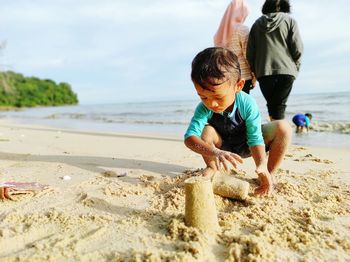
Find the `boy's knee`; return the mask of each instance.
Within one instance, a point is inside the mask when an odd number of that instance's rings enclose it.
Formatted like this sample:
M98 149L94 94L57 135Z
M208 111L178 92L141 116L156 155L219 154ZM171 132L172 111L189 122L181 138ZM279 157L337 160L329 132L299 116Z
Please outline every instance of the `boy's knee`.
M217 134L215 129L211 126L208 125L204 127L201 137L204 142L211 144L216 144L216 140Z
M285 120L280 120L276 121L276 129L278 136L287 138L291 138L292 134L292 128L289 123Z

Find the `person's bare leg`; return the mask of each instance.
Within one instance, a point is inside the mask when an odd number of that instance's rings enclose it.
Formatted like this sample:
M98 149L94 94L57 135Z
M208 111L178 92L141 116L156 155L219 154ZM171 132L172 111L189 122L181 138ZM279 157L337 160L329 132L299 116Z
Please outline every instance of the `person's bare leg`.
M211 126L207 125L203 130L201 138L202 138L202 140L216 148L220 148L222 144L222 140L221 138L215 129ZM203 176L209 178L211 178L219 168L217 160L217 158L215 157L202 156L207 166L203 172Z
M266 145L269 145L269 151L268 162L267 166L269 172L273 175L277 169L280 165L291 141L292 133L292 129L288 122L284 120L277 120L263 125L262 130L263 135L264 139Z

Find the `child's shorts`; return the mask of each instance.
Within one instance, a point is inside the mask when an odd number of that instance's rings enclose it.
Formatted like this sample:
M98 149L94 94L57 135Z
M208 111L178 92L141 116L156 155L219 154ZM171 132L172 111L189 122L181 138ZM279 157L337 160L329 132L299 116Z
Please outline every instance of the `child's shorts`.
M223 143L220 149L223 150L231 152L237 154L243 158L246 158L251 156L251 153L249 148L247 144L238 145L234 143L233 143L227 139L223 139Z
M300 114L296 115L295 115L292 120L295 125L299 127L301 127L305 126L306 122L305 124L305 116Z
M238 155L243 158L246 158L251 156L252 155L250 151L249 147L247 143L239 145L238 145L235 143L226 138L222 138L222 145L220 149L222 150L229 151ZM270 151L270 147L269 145L265 145L265 152L269 152Z

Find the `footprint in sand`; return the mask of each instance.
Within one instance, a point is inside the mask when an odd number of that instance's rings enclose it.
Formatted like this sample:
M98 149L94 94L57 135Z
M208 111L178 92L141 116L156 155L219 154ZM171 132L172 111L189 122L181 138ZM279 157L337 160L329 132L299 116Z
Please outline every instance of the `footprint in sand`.
M105 177L123 177L127 176L127 173L126 172L120 173L118 173L114 171L110 170L105 170L107 171L102 172L102 175Z
M312 155L313 154L308 154L306 155L302 158L297 158L293 160L296 161L310 161L315 162L328 164L332 164L333 162L331 160L325 159L321 159Z
M307 148L300 146L302 147L298 147L294 149L297 151L300 151L307 150Z

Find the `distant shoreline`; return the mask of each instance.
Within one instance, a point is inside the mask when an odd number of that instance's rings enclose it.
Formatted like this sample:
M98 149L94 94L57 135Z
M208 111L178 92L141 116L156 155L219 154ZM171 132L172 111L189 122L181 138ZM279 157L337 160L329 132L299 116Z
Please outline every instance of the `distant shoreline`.
M21 122L16 119L0 119L2 127L17 128L31 130L57 132L61 132L74 134L91 135L106 137L144 138L157 140L174 141L183 141L183 134L185 131L186 126L183 127L183 132L179 131L175 134L168 131L154 131L140 128L141 125L136 125L120 124L121 129L115 130L107 129L89 126L90 125L80 125L80 127L63 127L59 125L51 125L35 123L25 123ZM327 148L342 149L350 147L349 134L340 134L317 132L310 131L310 133L298 134L293 133L292 145L299 146L307 146Z
M25 107L7 106L0 106L0 112L4 112L11 111L18 112L27 110L31 109L42 108L51 108L58 107L73 106L77 106L81 104L76 103L78 104L71 104L53 105L38 105L30 107Z

